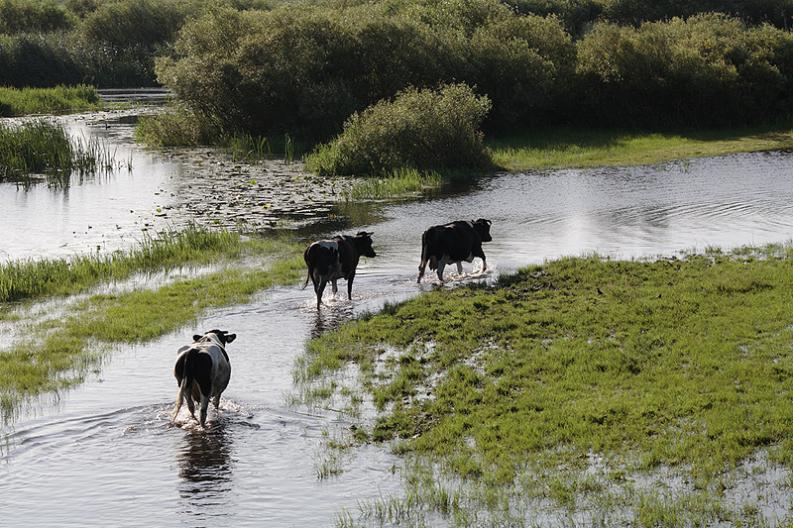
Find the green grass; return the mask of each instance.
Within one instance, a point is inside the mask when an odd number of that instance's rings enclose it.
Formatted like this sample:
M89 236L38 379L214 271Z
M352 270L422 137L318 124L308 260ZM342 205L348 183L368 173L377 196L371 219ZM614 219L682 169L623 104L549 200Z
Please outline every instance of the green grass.
M107 173L131 167L129 160L116 160L116 151L100 138L80 139L71 140L62 126L41 120L21 124L17 126L0 123L0 181L16 181L28 183L33 181L34 175L45 174L51 183L67 186L74 171L83 176L89 176L98 173Z
M0 117L10 117L34 114L55 114L102 109L102 104L95 88L84 85L70 87L60 86L52 88L19 88L0 87Z
M508 171L518 171L535 169L580 168L607 166L652 164L697 157L714 156L746 152L793 149L793 128L767 128L708 130L677 133L661 133L597 130L578 128L553 128L530 133L486 140L494 164Z
M135 273L168 269L188 264L202 264L216 261L223 258L239 258L243 253L255 251L259 242L255 240L244 242L238 234L225 231L211 231L196 227L189 227L181 231L169 231L161 233L156 239L146 235L132 250L118 251L75 256L68 259L46 259L15 261L0 264L0 303L5 303L40 298L46 296L75 294L101 283L125 279Z
M423 172L413 169L395 170L383 177L369 177L357 179L346 194L347 200L373 199L381 199L424 192L430 190L439 189L443 183L443 177L438 172Z
M697 512L710 523L721 514L716 490L721 477L757 452L768 451L771 461L793 467L793 269L793 249L772 247L727 255L718 253L655 262L568 258L525 269L492 287L477 286L437 290L347 325L308 344L306 356L298 363L296 378L302 385L323 379L352 362L360 368L360 383L380 410L370 432L374 440L400 439L396 451L425 457L449 474L487 489L480 499L498 506L500 494L528 472L543 475L541 496L573 510L580 494L597 493L590 483L569 479L570 472L585 470L589 453L600 454L617 475L652 472L667 467L681 473L703 492ZM628 498L629 507L656 520L687 519L686 498L648 501L635 493ZM377 361L385 350L400 352L394 361Z
M291 162L305 153L307 147L288 134L276 137L265 137L245 133L233 134L224 134L206 120L184 108L177 106L161 114L141 117L136 127L135 136L137 141L153 147L191 147L204 145L219 146L226 149L234 161L257 162L266 159L280 158Z
M30 325L27 338L12 348L0 353L0 424L12 421L20 405L30 398L45 392L55 391L70 387L82 380L86 371L96 365L103 355L106 345L143 342L157 338L193 322L208 309L247 302L257 292L277 285L295 283L304 272L301 247L277 240L259 240L256 244L256 254L274 256L274 261L269 266L253 268L232 268L191 279L178 281L152 290L143 289L119 293L94 295L80 302L59 320Z

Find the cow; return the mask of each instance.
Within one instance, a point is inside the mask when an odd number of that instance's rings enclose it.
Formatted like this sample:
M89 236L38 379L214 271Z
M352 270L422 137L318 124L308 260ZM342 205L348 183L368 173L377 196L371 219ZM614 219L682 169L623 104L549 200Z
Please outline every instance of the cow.
M417 282L420 283L428 262L431 270L437 270L437 276L442 283L445 265L456 263L458 272L462 274L462 261L472 262L475 257L481 258L483 263L482 271L487 270L486 257L482 249L482 243L492 241L490 233L491 220L481 219L473 221L457 221L443 225L432 226L423 233L421 257Z
M179 387L173 416L175 420L185 398L191 415L196 421L194 401L200 402L200 426L205 426L209 401L211 397L217 412L221 395L228 385L231 373L230 360L224 347L236 339L236 334L230 334L226 331L213 329L203 335L193 335L193 344L180 347L174 369L174 373Z
M351 300L351 294L353 282L360 256L373 257L377 256L372 247L372 233L362 231L353 236L341 235L330 239L313 242L304 252L304 259L308 269L307 277L303 287L305 288L311 279L317 299L317 309L320 309L322 296L328 280L332 283L333 294L337 293L337 279L344 278L347 282L348 299Z

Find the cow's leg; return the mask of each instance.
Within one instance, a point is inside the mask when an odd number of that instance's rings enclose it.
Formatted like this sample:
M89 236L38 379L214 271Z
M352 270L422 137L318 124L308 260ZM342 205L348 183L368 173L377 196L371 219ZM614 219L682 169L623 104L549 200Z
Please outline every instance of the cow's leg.
M220 396L222 395L218 394L213 398L213 402L216 412L220 411L219 410Z
M347 284L348 300L351 300L351 296L353 281L354 281L355 273L351 274L347 280Z
M337 285L337 279L334 279L331 281L332 285L332 292L334 295L337 294L338 290Z
M206 423L208 407L210 398L209 396L202 393L200 403L200 423L203 428Z
M188 409L192 417L197 420L196 416L195 415L195 406L194 401L191 394L187 394L185 399L188 407Z
M477 247L479 248L474 248L474 250L472 253L474 257L478 257L482 259L483 265L481 272L487 271L486 257L481 247Z
M445 256L438 261L437 270L437 275L440 281L444 283L443 275L444 269L447 262L447 257Z
M461 261L456 262L458 275L462 275L463 271L462 265Z
M320 309L322 296L327 283L327 280L324 278L320 278L319 282L316 289L317 303L317 309Z

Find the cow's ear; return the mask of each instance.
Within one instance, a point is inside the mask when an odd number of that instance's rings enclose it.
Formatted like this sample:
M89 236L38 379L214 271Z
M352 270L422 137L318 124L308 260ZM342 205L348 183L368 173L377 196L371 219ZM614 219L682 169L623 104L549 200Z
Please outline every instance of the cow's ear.
M198 341L204 336L198 335L193 335L193 339L195 341L193 342Z
M236 334L229 334L225 336L225 339L226 343L230 343L234 341L236 338L237 337Z

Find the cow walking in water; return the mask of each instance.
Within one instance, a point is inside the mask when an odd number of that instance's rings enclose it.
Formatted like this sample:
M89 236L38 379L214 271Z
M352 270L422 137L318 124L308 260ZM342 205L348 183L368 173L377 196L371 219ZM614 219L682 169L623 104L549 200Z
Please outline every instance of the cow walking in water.
M311 279L317 299L317 309L320 309L322 296L328 280L332 285L332 293L337 293L337 279L344 278L347 282L348 299L351 300L351 292L357 266L361 256L373 257L377 256L372 247L372 233L360 232L355 236L337 236L331 239L317 241L311 244L304 252L304 259L308 269L308 273L304 286L305 287Z
M173 419L175 419L185 399L192 417L196 419L194 401L200 403L200 423L203 428L206 422L209 401L211 397L217 412L221 395L228 385L230 378L231 370L229 358L224 347L235 340L237 334L230 334L226 331L214 329L202 335L194 335L192 344L180 348L174 371L179 389L177 396Z
M428 263L431 270L437 270L437 276L442 283L445 265L456 263L458 272L462 274L462 261L472 262L475 257L481 258L483 263L482 271L487 270L486 257L482 249L482 243L492 241L490 233L491 220L479 219L475 221L457 221L444 225L432 226L422 234L422 249L417 282L421 281Z

